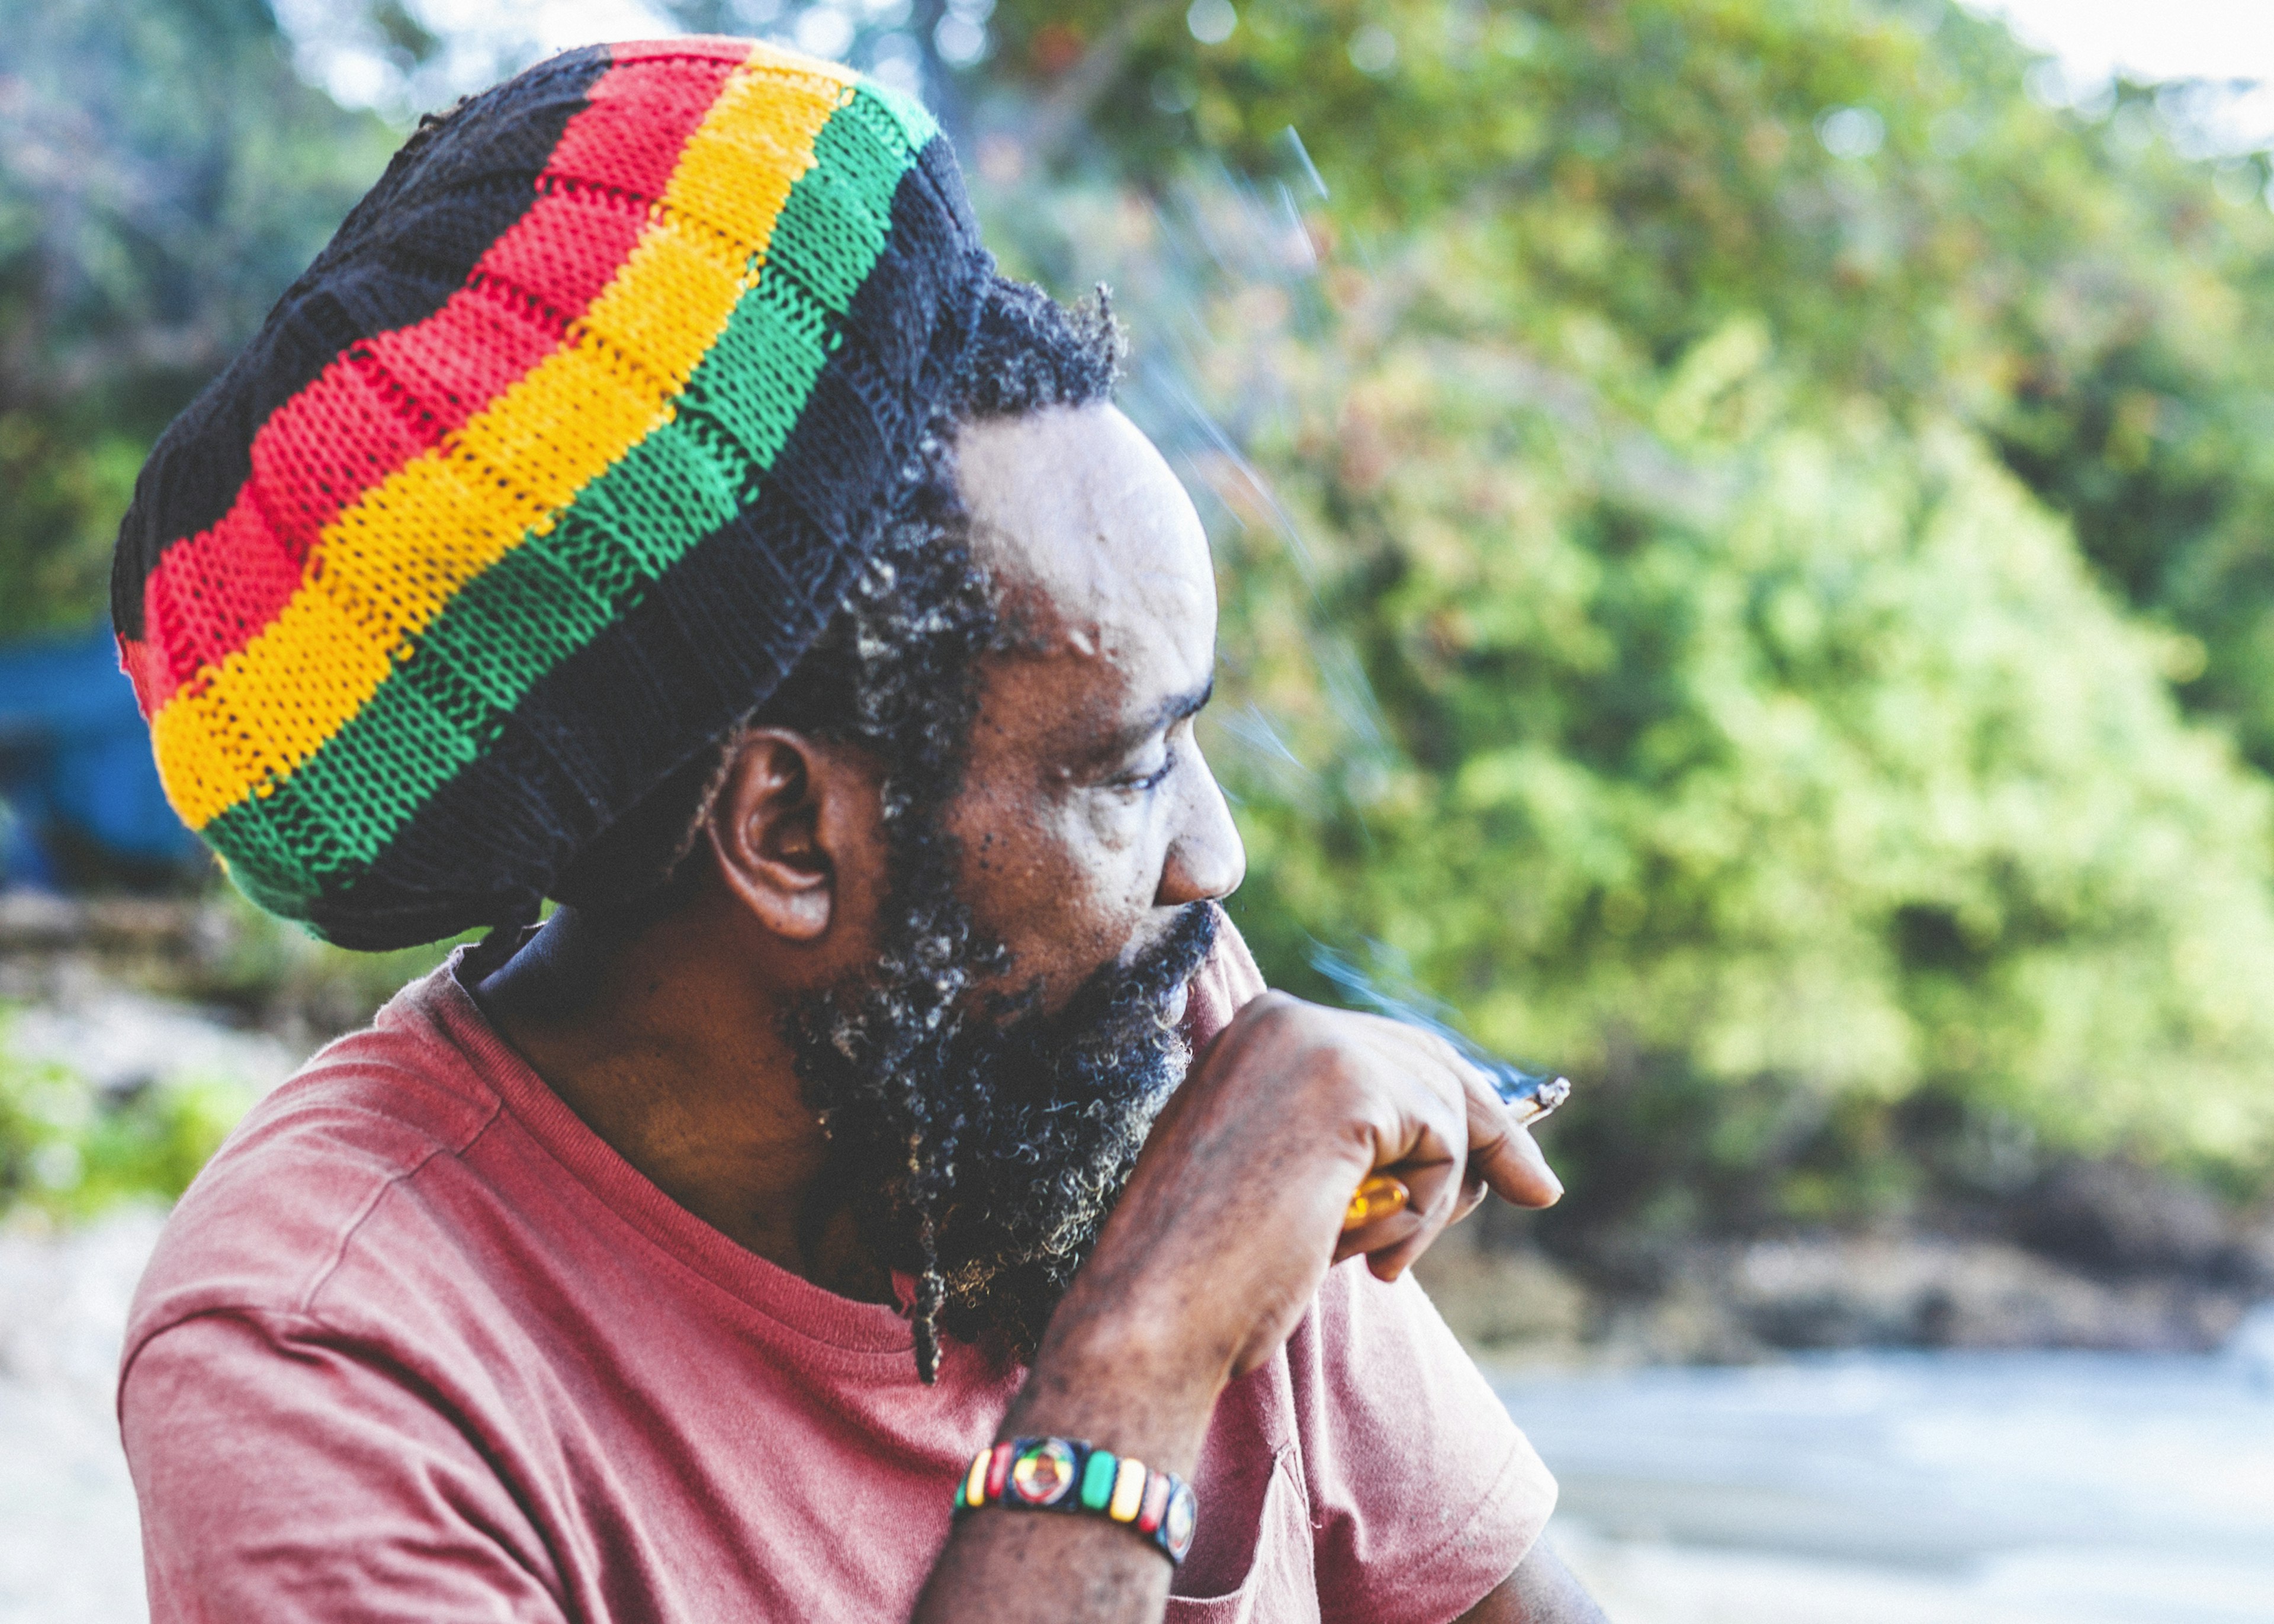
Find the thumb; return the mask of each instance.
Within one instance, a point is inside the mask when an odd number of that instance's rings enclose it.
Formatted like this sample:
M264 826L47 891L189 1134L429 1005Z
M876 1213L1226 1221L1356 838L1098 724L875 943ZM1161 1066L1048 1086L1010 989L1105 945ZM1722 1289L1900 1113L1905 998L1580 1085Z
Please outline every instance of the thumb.
M1516 1122L1487 1083L1478 1082L1470 1086L1471 1127L1468 1174L1514 1205L1529 1208L1544 1208L1558 1202L1565 1190L1527 1129Z

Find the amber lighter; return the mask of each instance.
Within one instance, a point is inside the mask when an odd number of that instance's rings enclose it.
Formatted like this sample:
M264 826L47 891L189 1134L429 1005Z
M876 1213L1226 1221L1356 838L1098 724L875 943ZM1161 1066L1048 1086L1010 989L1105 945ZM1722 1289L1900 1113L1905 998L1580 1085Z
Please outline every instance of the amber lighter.
M1567 1100L1572 1088L1569 1080L1559 1075L1527 1073L1506 1064L1474 1056L1474 1063L1487 1072L1502 1099L1514 1109L1519 1122L1529 1125L1552 1112ZM1409 1187L1390 1173L1375 1173L1363 1181L1352 1196L1343 1223L1344 1233L1402 1210L1412 1199Z

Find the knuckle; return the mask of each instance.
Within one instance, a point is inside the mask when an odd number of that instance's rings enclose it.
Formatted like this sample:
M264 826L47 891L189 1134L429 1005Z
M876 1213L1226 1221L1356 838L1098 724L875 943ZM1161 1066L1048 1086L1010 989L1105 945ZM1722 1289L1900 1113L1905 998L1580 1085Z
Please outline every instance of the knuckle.
M1266 990L1243 1005L1234 1018L1237 1023L1252 1028L1269 1029L1284 1025L1296 1001L1277 990Z
M1338 1099L1367 1093L1369 1080L1360 1057L1345 1046L1328 1041L1314 1044L1306 1052L1307 1069L1320 1086Z

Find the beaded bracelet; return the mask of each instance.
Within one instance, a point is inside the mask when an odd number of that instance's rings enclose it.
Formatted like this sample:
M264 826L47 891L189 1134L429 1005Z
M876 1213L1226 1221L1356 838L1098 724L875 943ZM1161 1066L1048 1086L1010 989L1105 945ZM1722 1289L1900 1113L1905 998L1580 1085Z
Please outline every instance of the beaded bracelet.
M953 1503L958 1515L991 1504L1020 1509L1096 1514L1128 1525L1180 1565L1193 1541L1197 1521L1197 1498L1191 1485L1173 1474L1148 1469L1142 1462L1078 1440L1049 1437L1007 1440L977 1454L958 1487Z

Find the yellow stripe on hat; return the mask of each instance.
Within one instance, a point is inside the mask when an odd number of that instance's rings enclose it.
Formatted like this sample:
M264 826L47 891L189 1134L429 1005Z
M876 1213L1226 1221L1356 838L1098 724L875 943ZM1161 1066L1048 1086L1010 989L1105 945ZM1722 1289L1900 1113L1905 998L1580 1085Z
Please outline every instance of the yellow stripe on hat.
M760 45L729 80L686 146L641 237L565 342L471 419L456 437L403 466L326 527L312 553L307 577L273 622L206 679L176 693L152 720L153 743L171 804L194 829L290 772L353 718L458 589L566 508L583 487L671 416L674 401L751 286L791 186L813 165L815 137L851 93L851 79Z

